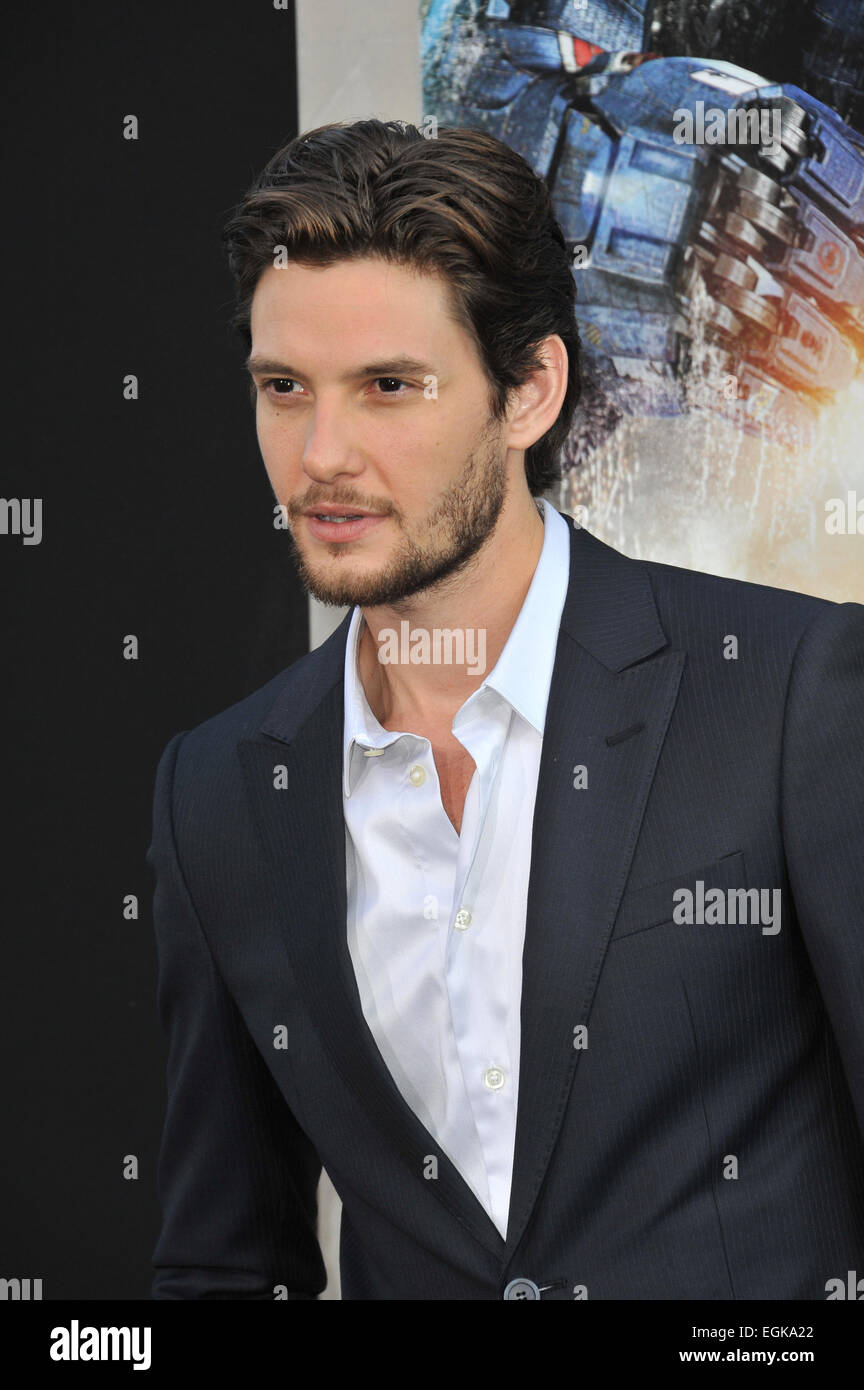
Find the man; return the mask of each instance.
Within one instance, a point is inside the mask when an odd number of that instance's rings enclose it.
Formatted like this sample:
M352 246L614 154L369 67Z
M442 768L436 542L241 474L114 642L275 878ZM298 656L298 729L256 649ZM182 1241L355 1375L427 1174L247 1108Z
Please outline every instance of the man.
M153 1298L314 1298L326 1283L315 1231L315 1190L323 1162L343 1202L340 1268L344 1299L816 1299L864 1262L864 918L859 889L864 810L864 609L625 558L543 502L580 391L572 272L544 187L518 155L482 133L365 121L300 136L272 159L226 229L265 465L307 588L325 602L354 605L332 638L250 697L167 744L157 775L152 846L160 1008L169 1039L168 1105L158 1174L164 1221L154 1256Z

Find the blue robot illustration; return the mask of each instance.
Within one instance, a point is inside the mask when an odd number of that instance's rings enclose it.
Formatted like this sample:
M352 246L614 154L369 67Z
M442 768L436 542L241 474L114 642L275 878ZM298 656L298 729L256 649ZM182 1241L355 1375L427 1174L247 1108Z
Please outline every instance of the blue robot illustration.
M573 256L590 420L597 437L624 416L672 416L705 403L750 433L761 433L792 446L806 438L821 408L856 377L864 360L864 135L864 4L859 0L823 0L816 6L715 0L653 4L648 0L487 0L430 0L423 22L424 108L440 121L487 130L517 150L545 180ZM700 402L693 395L694 364L710 363L713 387Z

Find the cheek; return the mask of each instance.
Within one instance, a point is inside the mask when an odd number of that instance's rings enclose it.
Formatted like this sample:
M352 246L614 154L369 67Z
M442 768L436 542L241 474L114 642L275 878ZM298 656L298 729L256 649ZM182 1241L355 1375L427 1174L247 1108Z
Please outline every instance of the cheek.
M297 435L296 429L289 428L286 421L267 410L266 406L259 405L256 411L256 431L259 448L265 466L272 483L276 478L285 479L295 468L299 470L299 457L302 447Z
M263 451L272 450L279 433L278 422L264 400L259 398L256 407L256 431L259 443Z

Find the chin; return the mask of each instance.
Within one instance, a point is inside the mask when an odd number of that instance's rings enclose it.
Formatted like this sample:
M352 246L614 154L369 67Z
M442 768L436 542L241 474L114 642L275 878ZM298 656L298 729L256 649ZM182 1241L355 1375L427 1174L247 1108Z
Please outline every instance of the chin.
M330 606L352 606L364 603L370 583L374 586L376 579L375 573L339 573L326 575L315 571L307 564L305 573L301 577L308 592L321 603Z

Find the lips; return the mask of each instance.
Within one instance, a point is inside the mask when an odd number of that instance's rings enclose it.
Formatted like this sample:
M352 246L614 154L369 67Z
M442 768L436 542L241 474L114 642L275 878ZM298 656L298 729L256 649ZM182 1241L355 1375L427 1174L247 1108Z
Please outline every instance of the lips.
M324 517L328 520L341 517L352 518L381 515L375 513L371 513L361 509L346 507L341 507L330 504L326 504L318 507L311 507L304 510L304 515Z
M341 513L334 510L317 514L313 511L304 513L310 534L316 539L329 542L346 542L359 539L382 524L386 517L380 514L358 513Z

